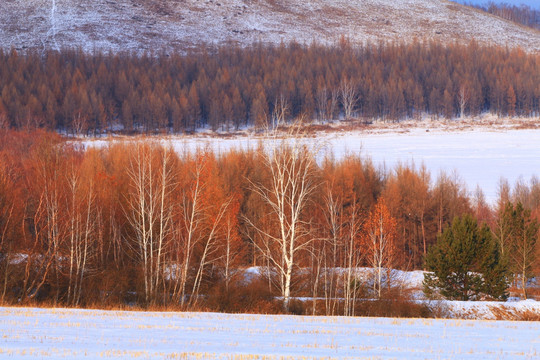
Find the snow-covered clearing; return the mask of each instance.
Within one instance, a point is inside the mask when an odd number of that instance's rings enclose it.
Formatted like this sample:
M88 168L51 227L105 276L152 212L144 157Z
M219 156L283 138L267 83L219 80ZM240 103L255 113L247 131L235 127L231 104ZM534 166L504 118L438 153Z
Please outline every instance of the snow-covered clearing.
M0 356L15 359L56 358L102 358L129 359L133 358L210 359L304 359L326 358L382 359L393 358L407 359L446 358L473 359L534 359L540 357L540 322L367 318L247 315L236 315L209 313L172 313L16 308L0 308Z
M456 122L449 124L428 121L415 123L409 126L400 125L383 127L379 126L362 130L320 132L310 137L308 141L318 143L322 148L321 154L330 153L338 160L350 153L370 157L376 166L382 166L389 170L394 169L397 164L414 164L417 168L423 163L432 175L433 183L443 170L450 176L457 175L465 184L471 194L479 185L488 201L494 202L497 196L498 183L502 177L507 179L512 186L519 178L528 183L533 176L540 176L540 147L537 142L540 137L540 128L521 128L534 125L535 121L529 119L527 123L514 124L507 122L491 125L479 125ZM164 143L170 143L180 153L206 147L222 153L231 149L256 149L262 142L267 143L268 139L261 136L246 133L246 135L231 137L218 137L214 135L178 136L164 138ZM84 143L94 146L105 146L109 140L91 140Z

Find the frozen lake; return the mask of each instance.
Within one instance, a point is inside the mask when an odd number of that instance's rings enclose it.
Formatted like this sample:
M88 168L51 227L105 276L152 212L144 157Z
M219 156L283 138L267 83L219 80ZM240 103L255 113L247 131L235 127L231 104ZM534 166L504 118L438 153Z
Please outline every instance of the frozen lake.
M433 182L441 171L451 172L455 170L459 176L466 184L469 191L474 191L478 184L485 193L487 199L492 200L496 199L498 183L501 177L508 179L512 185L521 177L526 181L530 181L531 177L540 173L540 130L522 130L490 131L483 129L456 132L432 131L427 132L423 129L415 129L405 133L396 133L360 135L350 134L329 139L333 151L337 154L342 154L348 151L355 153L360 152L370 156L375 164L381 165L385 164L390 169L400 162L414 162L417 166L423 163L431 173Z
M491 130L486 127L471 128L467 130L458 130L430 129L419 127L410 129L381 130L372 132L351 131L328 133L319 133L316 139L308 141L316 141L323 145L325 151L332 152L338 160L346 154L359 154L370 157L376 166L384 166L388 169L394 168L396 164L414 162L416 166L424 164L431 173L433 183L441 171L449 173L456 171L471 193L479 184L489 202L497 198L497 187L501 177L507 178L512 186L520 177L528 183L532 176L540 175L540 129L501 129ZM242 149L249 148L253 149L266 140L258 136L243 136L228 138L200 136L175 137L167 138L179 152L207 146L218 151L226 151L232 148ZM107 140L93 140L85 143L103 146Z

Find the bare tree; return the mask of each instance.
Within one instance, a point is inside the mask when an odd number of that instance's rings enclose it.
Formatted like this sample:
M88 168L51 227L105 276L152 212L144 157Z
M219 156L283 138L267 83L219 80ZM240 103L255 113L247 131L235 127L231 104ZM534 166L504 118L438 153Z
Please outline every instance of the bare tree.
M286 119L289 114L289 105L287 100L283 94L280 94L279 98L275 99L272 115L272 125L274 129L281 125L285 124Z
M142 264L144 283L145 302L148 304L156 300L158 286L161 280L165 243L169 237L171 230L172 207L168 199L175 186L171 166L171 150L167 148L161 148L154 144L136 143L134 153L130 159L130 164L127 170L131 186L128 196L128 205L126 211L128 220L134 232L135 243L134 248Z
M23 236L32 244L25 255L25 265L23 283L20 295L20 301L24 302L35 297L39 294L40 290L47 280L53 264L54 256L54 250L53 246L47 246L47 238L44 236L46 227L45 202L43 193L41 194L35 211L30 211L31 204L25 203L25 218L30 225L31 231L24 231ZM23 231L26 228L23 223ZM46 247L47 251L41 250Z
M195 277L190 298L190 305L193 306L197 303L199 292L205 269L214 262L213 254L217 248L216 244L218 228L228 209L231 202L229 198L225 203L219 204L217 206L217 214L213 218L205 216L206 231L201 238L203 249Z
M350 213L348 217L346 234L347 238L345 255L346 253L346 265L347 271L343 285L345 303L344 304L344 316L354 316L354 306L356 302L357 288L358 282L356 278L357 273L357 269L364 255L358 250L359 235L360 237L363 221L361 214L361 210L356 198L354 198L351 206Z
M323 262L324 254L324 248L318 247L314 245L311 248L309 252L311 256L310 257L311 280L312 304L312 315L317 315L317 303L319 291L319 285L321 274Z
M81 114L80 110L75 117L74 115L72 121L71 125L72 129L74 135L81 135L87 131L88 125L87 115L81 115Z
M173 282L172 293L173 299L183 307L186 303L186 291L190 266L192 264L192 260L194 249L199 240L196 235L202 225L202 209L201 194L203 186L201 180L201 176L204 165L203 161L197 161L194 165L191 173L192 179L188 185L182 191L182 196L179 211L179 226L175 226L174 236L175 240L173 251L174 255L173 259L174 265L171 269L170 277Z
M354 307L359 289L357 275L357 270L365 255L360 246L364 218L355 194L346 207L340 196L335 196L330 185L327 190L324 198L326 225L328 235L325 240L328 246L325 250L329 257L325 271L325 292L327 315L335 314L337 304L343 300L343 316L354 316Z
M315 96L316 100L317 116L319 121L322 122L326 121L328 118L328 102L329 104L328 95L328 91L326 87L323 87L318 89Z
M269 229L258 227L251 219L246 219L249 224L254 227L261 236L262 242L256 245L275 270L278 276L279 285L284 304L284 308L288 311L291 288L291 280L297 253L308 246L313 239L309 235L310 228L303 216L310 201L311 196L318 185L314 173L316 166L314 150L302 141L302 135L299 131L299 125L295 125L288 136L278 142L277 136L274 140L274 148L263 151L261 156L270 177L268 183L251 183L252 190L258 195L269 208L269 215L275 222L275 227Z
M336 268L340 266L338 254L342 245L342 238L343 224L342 213L343 205L341 200L336 198L333 194L331 187L328 187L324 199L325 208L324 210L326 222L327 234L324 250L325 254L331 254L324 257L324 283L326 315L335 315L336 309L338 304L337 300L338 296L337 292L338 286L337 277L341 275L336 273Z
M537 250L536 246L540 225L536 219L532 216L530 210L524 208L522 204L518 202L515 207L510 206L512 213L512 239L509 248L510 267L518 277L524 300L528 297L527 289L529 279L533 277L534 266L537 261Z
M236 273L236 270L232 267L240 262L239 261L243 255L242 249L239 247L241 240L237 232L237 218L240 206L240 203L232 198L230 198L228 208L225 214L224 234L224 238L222 242L223 252L222 256L220 258L223 268L223 278L224 276L226 290L228 291L231 280Z
M333 120L336 115L337 109L338 109L339 97L339 90L337 89L333 89L330 93L330 98L328 102L328 119Z
M70 305L75 306L79 305L83 287L83 281L89 270L88 265L95 243L97 211L95 201L94 182L90 179L87 188L83 188L81 175L79 169L72 168L67 180L68 186L68 194L69 198L66 208L69 214L69 238L67 242L69 247L68 254L69 267L68 268L68 291L66 301Z
M350 120L354 114L356 110L357 102L358 104L359 96L357 86L349 79L343 79L340 84L339 91L341 102L343 107L344 115L346 120Z
M460 86L458 102L459 100L460 118L463 119L464 117L465 109L468 103L470 97L470 93L468 87L465 85Z

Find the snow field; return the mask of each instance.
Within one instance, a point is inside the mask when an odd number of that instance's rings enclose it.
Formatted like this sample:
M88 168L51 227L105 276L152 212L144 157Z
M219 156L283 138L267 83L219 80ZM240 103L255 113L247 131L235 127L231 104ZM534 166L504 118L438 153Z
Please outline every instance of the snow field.
M479 321L455 320L287 316L204 313L140 312L56 309L0 308L0 356L12 359L55 358L84 359L102 358L125 359L139 358L202 359L335 359L380 359L395 358L418 359L434 358L487 359L532 359L540 357L540 322Z

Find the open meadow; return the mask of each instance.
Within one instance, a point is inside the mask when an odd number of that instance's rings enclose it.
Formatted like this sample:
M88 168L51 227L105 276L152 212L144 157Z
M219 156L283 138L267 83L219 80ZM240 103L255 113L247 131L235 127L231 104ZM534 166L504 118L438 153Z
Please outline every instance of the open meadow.
M345 317L327 317L201 313L103 311L96 310L11 308L0 308L0 357L12 359L45 359L49 358L84 359L110 358L117 359L147 358L184 359L427 359L536 359L540 356L540 322L482 321L476 320L408 319Z

